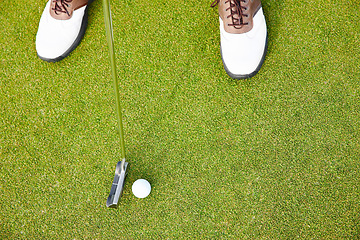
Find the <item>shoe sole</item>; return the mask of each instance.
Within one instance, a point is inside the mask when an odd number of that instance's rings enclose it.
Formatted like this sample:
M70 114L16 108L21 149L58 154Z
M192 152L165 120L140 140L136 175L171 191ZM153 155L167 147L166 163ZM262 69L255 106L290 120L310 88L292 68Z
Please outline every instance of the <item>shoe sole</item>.
M231 78L236 79L246 79L251 78L257 74L261 68L264 62L266 54L267 54L268 39L268 35L266 35L266 39L264 51L262 58L259 64L256 69L252 73L248 74L234 74L231 72L230 72L225 63L223 58L222 53L221 46L220 48L221 56L224 68L226 72Z
M69 55L80 43L85 34L87 28L88 22L88 10L89 6L92 1L89 1L84 12L84 15L82 21L81 27L78 35L73 43L68 50L63 53L63 54L56 58L54 58L52 59L43 57L38 54L37 54L40 59L49 62L57 62L63 59Z

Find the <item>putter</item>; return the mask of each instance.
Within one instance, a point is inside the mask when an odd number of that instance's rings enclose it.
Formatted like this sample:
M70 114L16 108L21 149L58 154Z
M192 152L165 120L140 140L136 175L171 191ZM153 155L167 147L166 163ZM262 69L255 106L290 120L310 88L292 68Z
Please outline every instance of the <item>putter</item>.
M120 102L119 87L117 76L115 60L115 56L112 25L111 17L110 0L103 0L103 5L104 15L106 34L109 50L111 70L113 80L116 102L116 107L119 136L120 136L120 144L121 156L120 154L121 161L117 162L114 178L108 198L106 203L107 207L112 208L117 208L119 200L121 196L123 190L126 174L128 164L125 160L125 150L124 135L122 119L122 110Z

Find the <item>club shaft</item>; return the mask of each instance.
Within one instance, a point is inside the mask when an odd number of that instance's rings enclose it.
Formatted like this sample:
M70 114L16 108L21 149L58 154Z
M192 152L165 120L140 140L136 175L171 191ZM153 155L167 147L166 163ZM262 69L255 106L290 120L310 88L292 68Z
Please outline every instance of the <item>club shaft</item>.
M103 7L105 24L106 34L109 49L110 57L111 72L113 80L115 94L116 102L116 108L117 116L118 128L120 139L120 146L121 154L120 158L121 158L123 163L122 165L122 169L123 169L125 161L125 148L124 135L122 117L122 109L120 100L119 87L119 83L118 81L116 68L115 57L114 45L112 25L111 17L110 0L103 0Z

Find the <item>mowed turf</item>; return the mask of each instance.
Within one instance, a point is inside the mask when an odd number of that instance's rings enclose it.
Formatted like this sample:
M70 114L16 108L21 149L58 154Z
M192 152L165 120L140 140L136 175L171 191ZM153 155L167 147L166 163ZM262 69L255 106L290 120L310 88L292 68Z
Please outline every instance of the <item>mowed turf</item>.
M105 205L120 152L116 124L115 106L101 2L97 0L90 6L88 30L80 45L69 57L58 63L46 63L36 57L35 40L38 23L46 1L36 1L31 4L16 0L0 6L2 31L0 42L0 191L0 239L319 239L360 239L360 193L359 184L360 150L359 82L360 6L356 1L336 2L325 1L263 0L263 6L268 25L269 48L265 62L258 75L249 80L231 80L223 70L219 48L218 11L210 7L211 1L152 1L128 0L111 2L118 69L123 107L127 161L131 164L118 210L107 209ZM146 199L136 199L131 192L131 185L137 178L146 178L152 185L152 193Z

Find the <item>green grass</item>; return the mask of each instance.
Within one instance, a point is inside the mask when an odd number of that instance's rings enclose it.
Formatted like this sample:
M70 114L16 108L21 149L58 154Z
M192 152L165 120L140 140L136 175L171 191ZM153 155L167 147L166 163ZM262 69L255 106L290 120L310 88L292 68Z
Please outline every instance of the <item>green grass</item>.
M0 6L2 31L0 42L0 191L0 239L306 239L359 239L360 233L360 160L360 83L360 29L359 25L360 7L356 1L336 2L326 1L262 0L268 26L269 50L261 71L253 79L236 81L229 78L223 69L220 55L217 10L210 8L211 1L144 1L136 0L112 1L114 33L123 107L127 158L130 168L119 210L107 209L105 204L119 154L113 92L101 1L95 1L90 8L89 25L82 43L69 57L54 65L37 59L34 43L39 19L46 1L35 1L30 4L17 0ZM151 195L141 201L131 194L131 185L138 178L147 178L153 186Z

